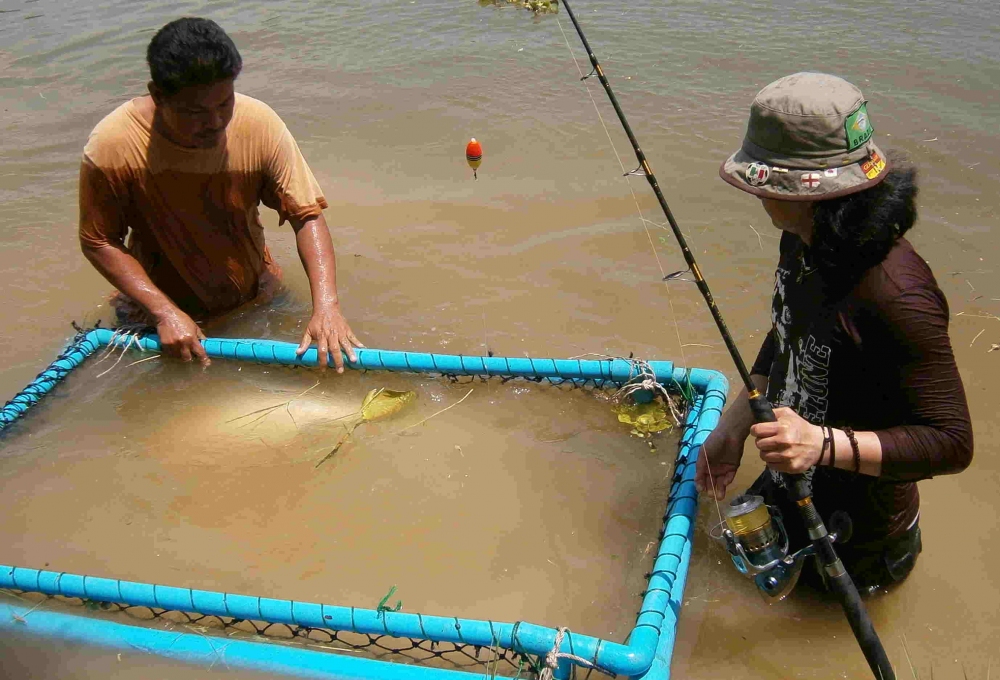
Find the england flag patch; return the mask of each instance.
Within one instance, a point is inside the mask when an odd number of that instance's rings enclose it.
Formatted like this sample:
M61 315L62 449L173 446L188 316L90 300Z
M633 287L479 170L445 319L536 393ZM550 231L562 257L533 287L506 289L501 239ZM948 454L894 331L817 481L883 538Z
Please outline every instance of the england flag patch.
M819 186L822 176L816 172L808 172L801 175L801 184L804 188L813 189Z

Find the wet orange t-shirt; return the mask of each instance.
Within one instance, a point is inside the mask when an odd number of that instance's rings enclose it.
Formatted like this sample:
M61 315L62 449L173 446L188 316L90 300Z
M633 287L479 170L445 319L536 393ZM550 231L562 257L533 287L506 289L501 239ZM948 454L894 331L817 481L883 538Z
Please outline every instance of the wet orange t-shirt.
M123 247L138 260L155 285L185 312L198 319L225 312L257 296L262 275L274 268L264 237L257 206L261 203L279 212L281 222L318 216L327 205L316 180L285 124L268 105L237 93L232 119L222 141L212 149L193 149L179 146L156 132L138 110L135 99L120 106L95 127L84 150L80 176L80 243L93 247L112 245Z

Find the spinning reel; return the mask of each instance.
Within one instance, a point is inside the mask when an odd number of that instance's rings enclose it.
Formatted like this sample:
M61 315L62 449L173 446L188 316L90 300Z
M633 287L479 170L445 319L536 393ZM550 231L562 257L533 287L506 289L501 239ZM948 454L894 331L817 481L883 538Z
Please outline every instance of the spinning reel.
M725 521L716 527L722 527L721 534L712 533L712 538L724 544L737 570L742 574L752 579L757 587L769 600L776 601L782 600L790 593L797 583L806 557L815 553L815 547L812 543L789 555L789 539L779 508L765 504L761 496L743 494L733 499L727 508ZM849 538L851 531L850 519L846 514L837 512L831 519L830 540L844 542Z

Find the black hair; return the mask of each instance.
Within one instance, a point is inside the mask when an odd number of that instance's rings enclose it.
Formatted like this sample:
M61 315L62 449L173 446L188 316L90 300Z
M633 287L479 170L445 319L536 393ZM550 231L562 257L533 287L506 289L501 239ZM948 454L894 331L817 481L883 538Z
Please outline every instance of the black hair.
M242 69L242 59L233 41L217 23L209 19L186 17L167 23L154 35L147 49L147 59L153 83L169 97L184 88L195 85L206 85L236 77Z
M889 151L887 155L890 167L885 178L873 187L850 195L814 203L813 228L810 251L814 265L818 267L830 294L840 296L852 289L868 269L881 263L889 253L896 241L912 228L917 218L916 198L918 191L916 180L916 169L899 153Z

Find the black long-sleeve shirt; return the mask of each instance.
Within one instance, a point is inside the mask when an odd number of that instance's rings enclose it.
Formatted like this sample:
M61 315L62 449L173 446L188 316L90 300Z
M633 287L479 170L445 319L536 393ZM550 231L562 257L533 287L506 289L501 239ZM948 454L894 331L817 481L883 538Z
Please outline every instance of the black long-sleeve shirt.
M768 398L776 405L789 406L812 423L876 432L882 447L882 474L877 478L825 467L816 469L812 479L815 504L824 516L837 509L848 511L854 521L856 542L874 541L898 534L914 522L920 506L915 481L962 470L971 462L973 447L972 428L966 398L948 336L948 304L927 265L906 240L900 238L883 262L869 270L847 296L835 302L826 299L819 271L808 266L808 249L798 237L788 233L782 237L772 312L772 325L751 372L768 377ZM838 458L851 455L851 451L837 451Z

